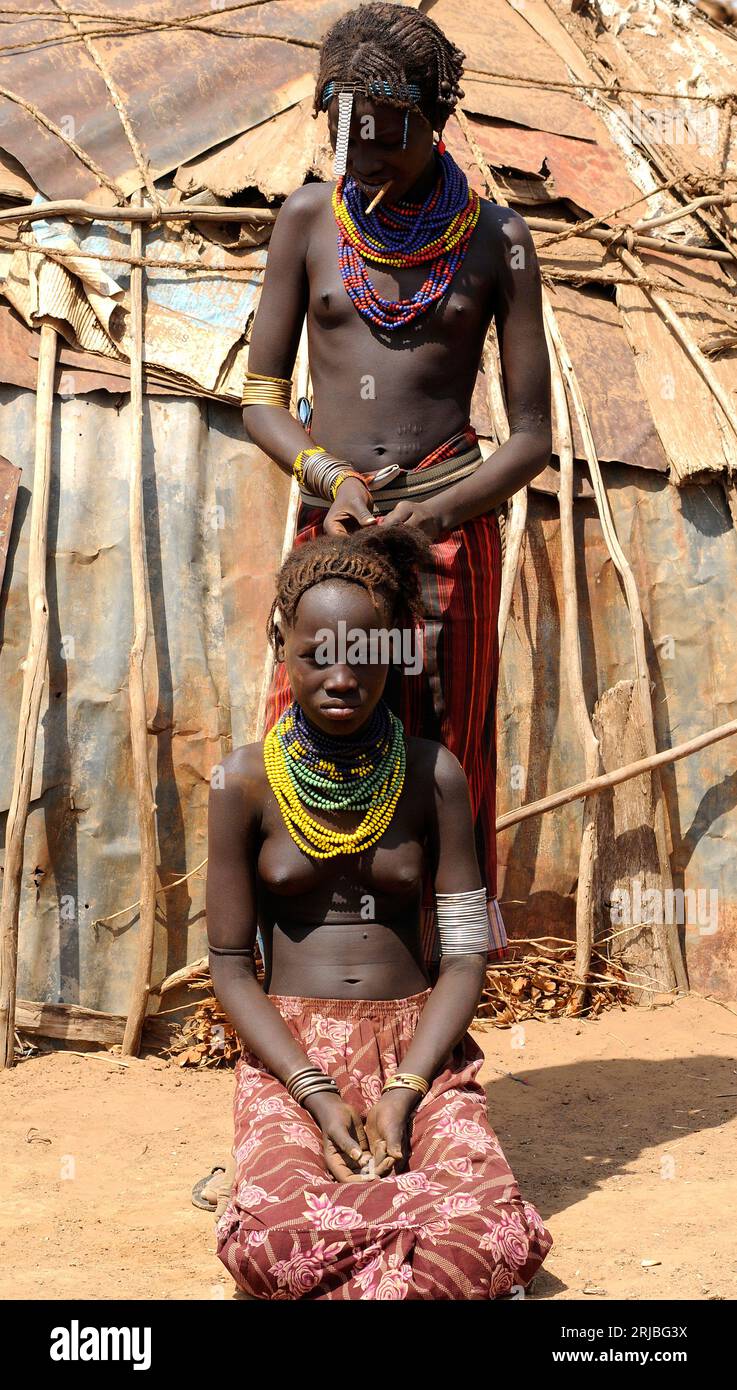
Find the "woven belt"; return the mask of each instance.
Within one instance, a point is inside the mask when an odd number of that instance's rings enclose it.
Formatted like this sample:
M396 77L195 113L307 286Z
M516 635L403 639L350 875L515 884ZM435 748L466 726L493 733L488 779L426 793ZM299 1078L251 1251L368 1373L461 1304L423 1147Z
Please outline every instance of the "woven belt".
M386 514L400 501L429 496L444 489L448 485L472 474L483 460L478 444L474 444L462 453L423 469L403 469L397 465L391 465L372 474L367 474L366 481L373 498L375 514ZM329 510L333 503L300 488L300 497L303 505Z

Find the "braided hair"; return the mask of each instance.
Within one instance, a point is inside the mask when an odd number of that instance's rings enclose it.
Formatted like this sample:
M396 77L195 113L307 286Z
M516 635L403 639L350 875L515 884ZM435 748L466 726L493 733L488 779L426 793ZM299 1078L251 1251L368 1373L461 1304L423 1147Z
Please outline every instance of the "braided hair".
M266 633L273 650L277 650L277 620L279 615L288 628L293 626L299 601L309 588L326 581L339 580L355 583L367 590L375 606L382 596L387 602L393 621L404 613L414 622L419 622L423 615L420 574L422 566L430 563L432 553L430 541L417 527L399 525L386 528L379 526L336 537L322 535L293 549L282 565L276 580L276 593L267 622Z
M323 88L329 80L351 83L370 100L377 100L369 84L374 81L387 81L392 87L405 82L416 82L422 90L418 108L434 129L441 130L464 92L459 85L465 54L451 42L432 19L416 9L378 1L362 4L337 20L322 38L313 113L315 119L321 109ZM413 103L387 94L381 96L381 103L405 109Z

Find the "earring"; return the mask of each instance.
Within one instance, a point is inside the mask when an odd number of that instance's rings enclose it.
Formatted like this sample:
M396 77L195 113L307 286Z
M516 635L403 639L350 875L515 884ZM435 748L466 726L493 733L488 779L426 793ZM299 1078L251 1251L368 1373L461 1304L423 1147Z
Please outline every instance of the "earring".
M446 151L446 146L443 140L440 134L436 145L437 152L441 157Z
M407 144L408 123L409 111L408 107L405 112L404 124L403 137L402 148L405 149Z

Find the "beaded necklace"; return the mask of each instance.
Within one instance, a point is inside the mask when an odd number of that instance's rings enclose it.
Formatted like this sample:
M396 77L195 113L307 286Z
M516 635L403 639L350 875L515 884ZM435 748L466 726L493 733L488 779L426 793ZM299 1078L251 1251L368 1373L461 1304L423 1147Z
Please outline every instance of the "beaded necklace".
M446 148L442 154L435 151L437 178L433 189L421 203L404 199L387 206L378 205L368 219L365 215L366 196L351 176L338 178L331 203L338 227L338 252L342 282L357 311L371 323L391 332L419 319L445 294L464 256L481 211L479 195L469 188L466 176ZM421 287L409 298L392 301L380 297L367 276L364 259L396 268L432 262L429 272Z
M291 838L311 858L328 858L347 853L361 853L381 837L391 820L404 784L406 756L403 724L381 699L365 728L356 739L340 738L324 734L310 725L298 703L294 700L264 739L264 761L266 772ZM306 805L329 811L364 810L368 812L354 832L343 832L327 828L308 814Z

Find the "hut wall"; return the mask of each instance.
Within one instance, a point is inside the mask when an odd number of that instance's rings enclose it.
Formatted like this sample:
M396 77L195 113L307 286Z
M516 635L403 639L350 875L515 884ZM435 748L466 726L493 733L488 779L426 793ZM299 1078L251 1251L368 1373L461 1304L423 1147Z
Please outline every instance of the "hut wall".
M19 996L125 1013L136 952L139 849L129 732L128 657L133 627L128 524L129 399L95 393L54 403L48 547L49 671L43 696L26 837L19 938ZM281 550L288 480L243 440L240 412L215 402L145 398L143 476L146 545L151 602L145 662L150 768L157 804L159 886L193 870L206 857L207 801L211 769L231 747L250 738L265 649L263 630ZM27 569L33 475L34 392L0 387L0 451L23 469L12 531L0 621L0 810L3 840L11 791L28 630ZM153 983L204 952L204 869L158 900ZM128 908L110 923L94 926L95 920Z
M737 632L730 619L737 568L737 537L721 484L673 486L663 474L623 464L607 465L604 477L619 538L633 568L643 610L658 749L667 748L734 718L737 707ZM584 779L585 771L561 664L561 559L557 499L532 491L523 563L515 591L501 663L498 720L499 771L497 807L498 815ZM737 795L734 740L729 738L664 768L662 774L673 843L673 886L686 894L679 928L692 988L734 998L737 982L737 823L733 812ZM575 897L583 803L577 801L499 833L499 893L507 926L515 936L574 935ZM605 689L634 675L632 640L622 584L608 554L593 500L579 499L574 510L580 633L587 704L591 711Z
M42 704L26 843L20 929L19 996L125 1013L136 950L139 850L130 751L127 681L132 609L128 539L129 398L98 393L54 402L53 485L49 518L49 673ZM159 883L167 885L205 860L208 778L228 748L252 738L265 652L264 626L282 543L288 479L243 440L240 412L226 405L175 397L145 398L144 494L151 609L146 661L151 770L157 798ZM674 486L659 471L616 464L606 467L606 480L620 540L634 567L645 617L659 748L668 747L735 716L737 637L729 618L737 568L737 538L720 484ZM584 771L561 669L561 573L557 500L533 489L525 550L502 657L498 716L499 814L581 779ZM737 870L733 742L727 740L664 770L664 782L673 837L674 886L717 897L717 916L683 922L681 929L692 986L727 998L735 994ZM34 392L0 386L0 451L23 469L0 610L0 812L3 832L10 797L29 619L26 589L33 469ZM513 935L572 934L582 806L576 802L499 834L499 895ZM620 582L607 553L592 500L581 497L575 507L582 651L589 708L606 687L634 674L630 630ZM204 869L158 901L153 983L204 952ZM111 923L92 924L125 908Z

